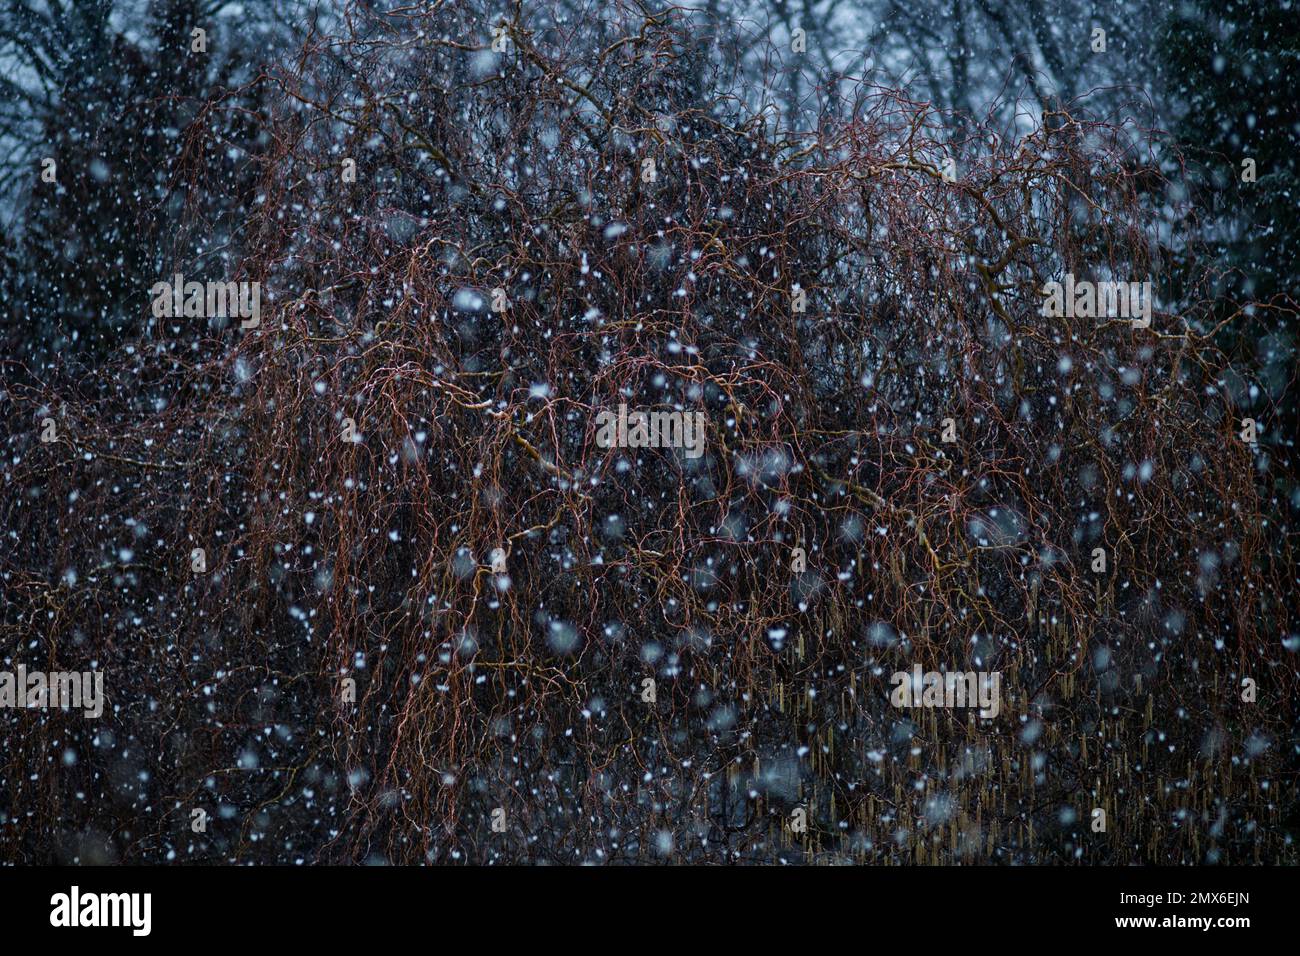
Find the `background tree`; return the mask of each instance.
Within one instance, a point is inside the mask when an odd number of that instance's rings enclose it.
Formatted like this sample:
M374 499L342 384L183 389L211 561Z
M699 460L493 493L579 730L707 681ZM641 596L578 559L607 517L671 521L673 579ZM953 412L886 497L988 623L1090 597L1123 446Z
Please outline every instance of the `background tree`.
M1188 162L1188 186L1195 191L1201 231L1222 272L1216 279L1225 304L1251 303L1245 322L1233 322L1221 337L1225 346L1239 357L1239 367L1258 371L1230 381L1239 401L1267 423L1267 444L1289 459L1300 424L1295 394L1297 277L1300 273L1300 210L1295 184L1300 170L1296 143L1300 133L1300 84L1294 64L1300 55L1299 11L1293 2L1237 0L1215 5L1195 0L1172 9L1160 35L1161 75L1174 118L1172 130Z
M0 134L12 147L0 173L0 188L9 196L0 245L6 263L0 293L8 314L6 356L36 369L56 355L77 355L94 364L144 326L161 336L150 315L147 277L160 275L168 263L192 263L198 279L237 244L241 216L254 197L250 156L258 151L256 115L261 97L257 62L245 56L244 47L269 52L287 36L281 27L253 13L238 20L218 14L226 4L212 0L153 0L141 11L117 11L109 0L40 3L16 0L0 10L0 53L6 92ZM186 155L202 155L202 164L189 164L190 178L179 173ZM55 161L55 182L46 182L41 175L46 158ZM205 30L204 52L193 51L195 28Z

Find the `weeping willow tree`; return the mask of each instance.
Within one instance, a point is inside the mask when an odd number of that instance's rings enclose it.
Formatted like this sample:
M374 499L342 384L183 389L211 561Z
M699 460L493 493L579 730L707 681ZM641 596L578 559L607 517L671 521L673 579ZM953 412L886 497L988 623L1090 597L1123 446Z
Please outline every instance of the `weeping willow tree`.
M63 712L3 711L4 858L295 862L1287 862L1295 682L1291 531L1224 379L1234 368L1203 328L1221 304L1209 293L1153 306L1150 320L1046 314L1043 286L1056 280L1162 282L1170 241L1195 258L1196 233L1153 241L1167 217L1160 174L1127 128L1077 112L1050 114L1025 134L972 121L965 139L908 91L863 85L813 132L785 128L726 93L735 83L691 18L623 4L587 24L521 11L499 22L448 9L385 18L360 7L273 71L244 242L221 279L260 284L261 323L168 317L110 356L99 377L131 386L108 390L72 375L6 385L2 631L6 664L105 671L110 707L97 725ZM892 706L890 675L914 669L999 674L999 714ZM703 453L597 441L601 416L620 407L704 416ZM142 288L199 263L178 258L139 278ZM217 146L188 154L197 176Z

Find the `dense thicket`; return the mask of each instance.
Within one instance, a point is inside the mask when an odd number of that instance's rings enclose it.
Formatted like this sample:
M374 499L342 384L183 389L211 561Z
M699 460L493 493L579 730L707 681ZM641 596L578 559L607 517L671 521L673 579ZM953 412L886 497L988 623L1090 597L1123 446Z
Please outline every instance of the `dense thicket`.
M1293 862L1296 625L1290 466L1270 432L1254 447L1239 438L1250 365L1221 348L1225 329L1261 313L1294 319L1289 299L1244 306L1223 292L1173 153L1156 133L1076 104L1037 116L1028 133L969 116L959 129L903 90L863 82L848 88L815 129L792 128L730 94L747 81L713 53L729 41L679 13L648 13L635 2L579 22L516 11L500 27L458 8L383 16L352 6L259 76L249 112L214 94L203 109L237 111L249 194L228 243L203 243L205 178L232 150L194 119L167 175L178 191L160 220L201 245L152 264L122 265L135 311L93 369L7 364L0 640L6 666L105 670L111 709L98 723L69 712L0 711L0 851L6 860L454 862L458 861ZM890 707L888 675L918 663L929 669L1001 671L1005 702L997 719ZM1148 330L1119 319L1044 318L1042 285L1064 275L1153 281L1160 301ZM151 316L147 289L173 274L261 283L262 324ZM705 454L597 447L596 414L619 405L704 412ZM807 809L809 833L789 832L794 809ZM213 817L206 833L190 828L194 808ZM65 162L61 180L90 174Z

